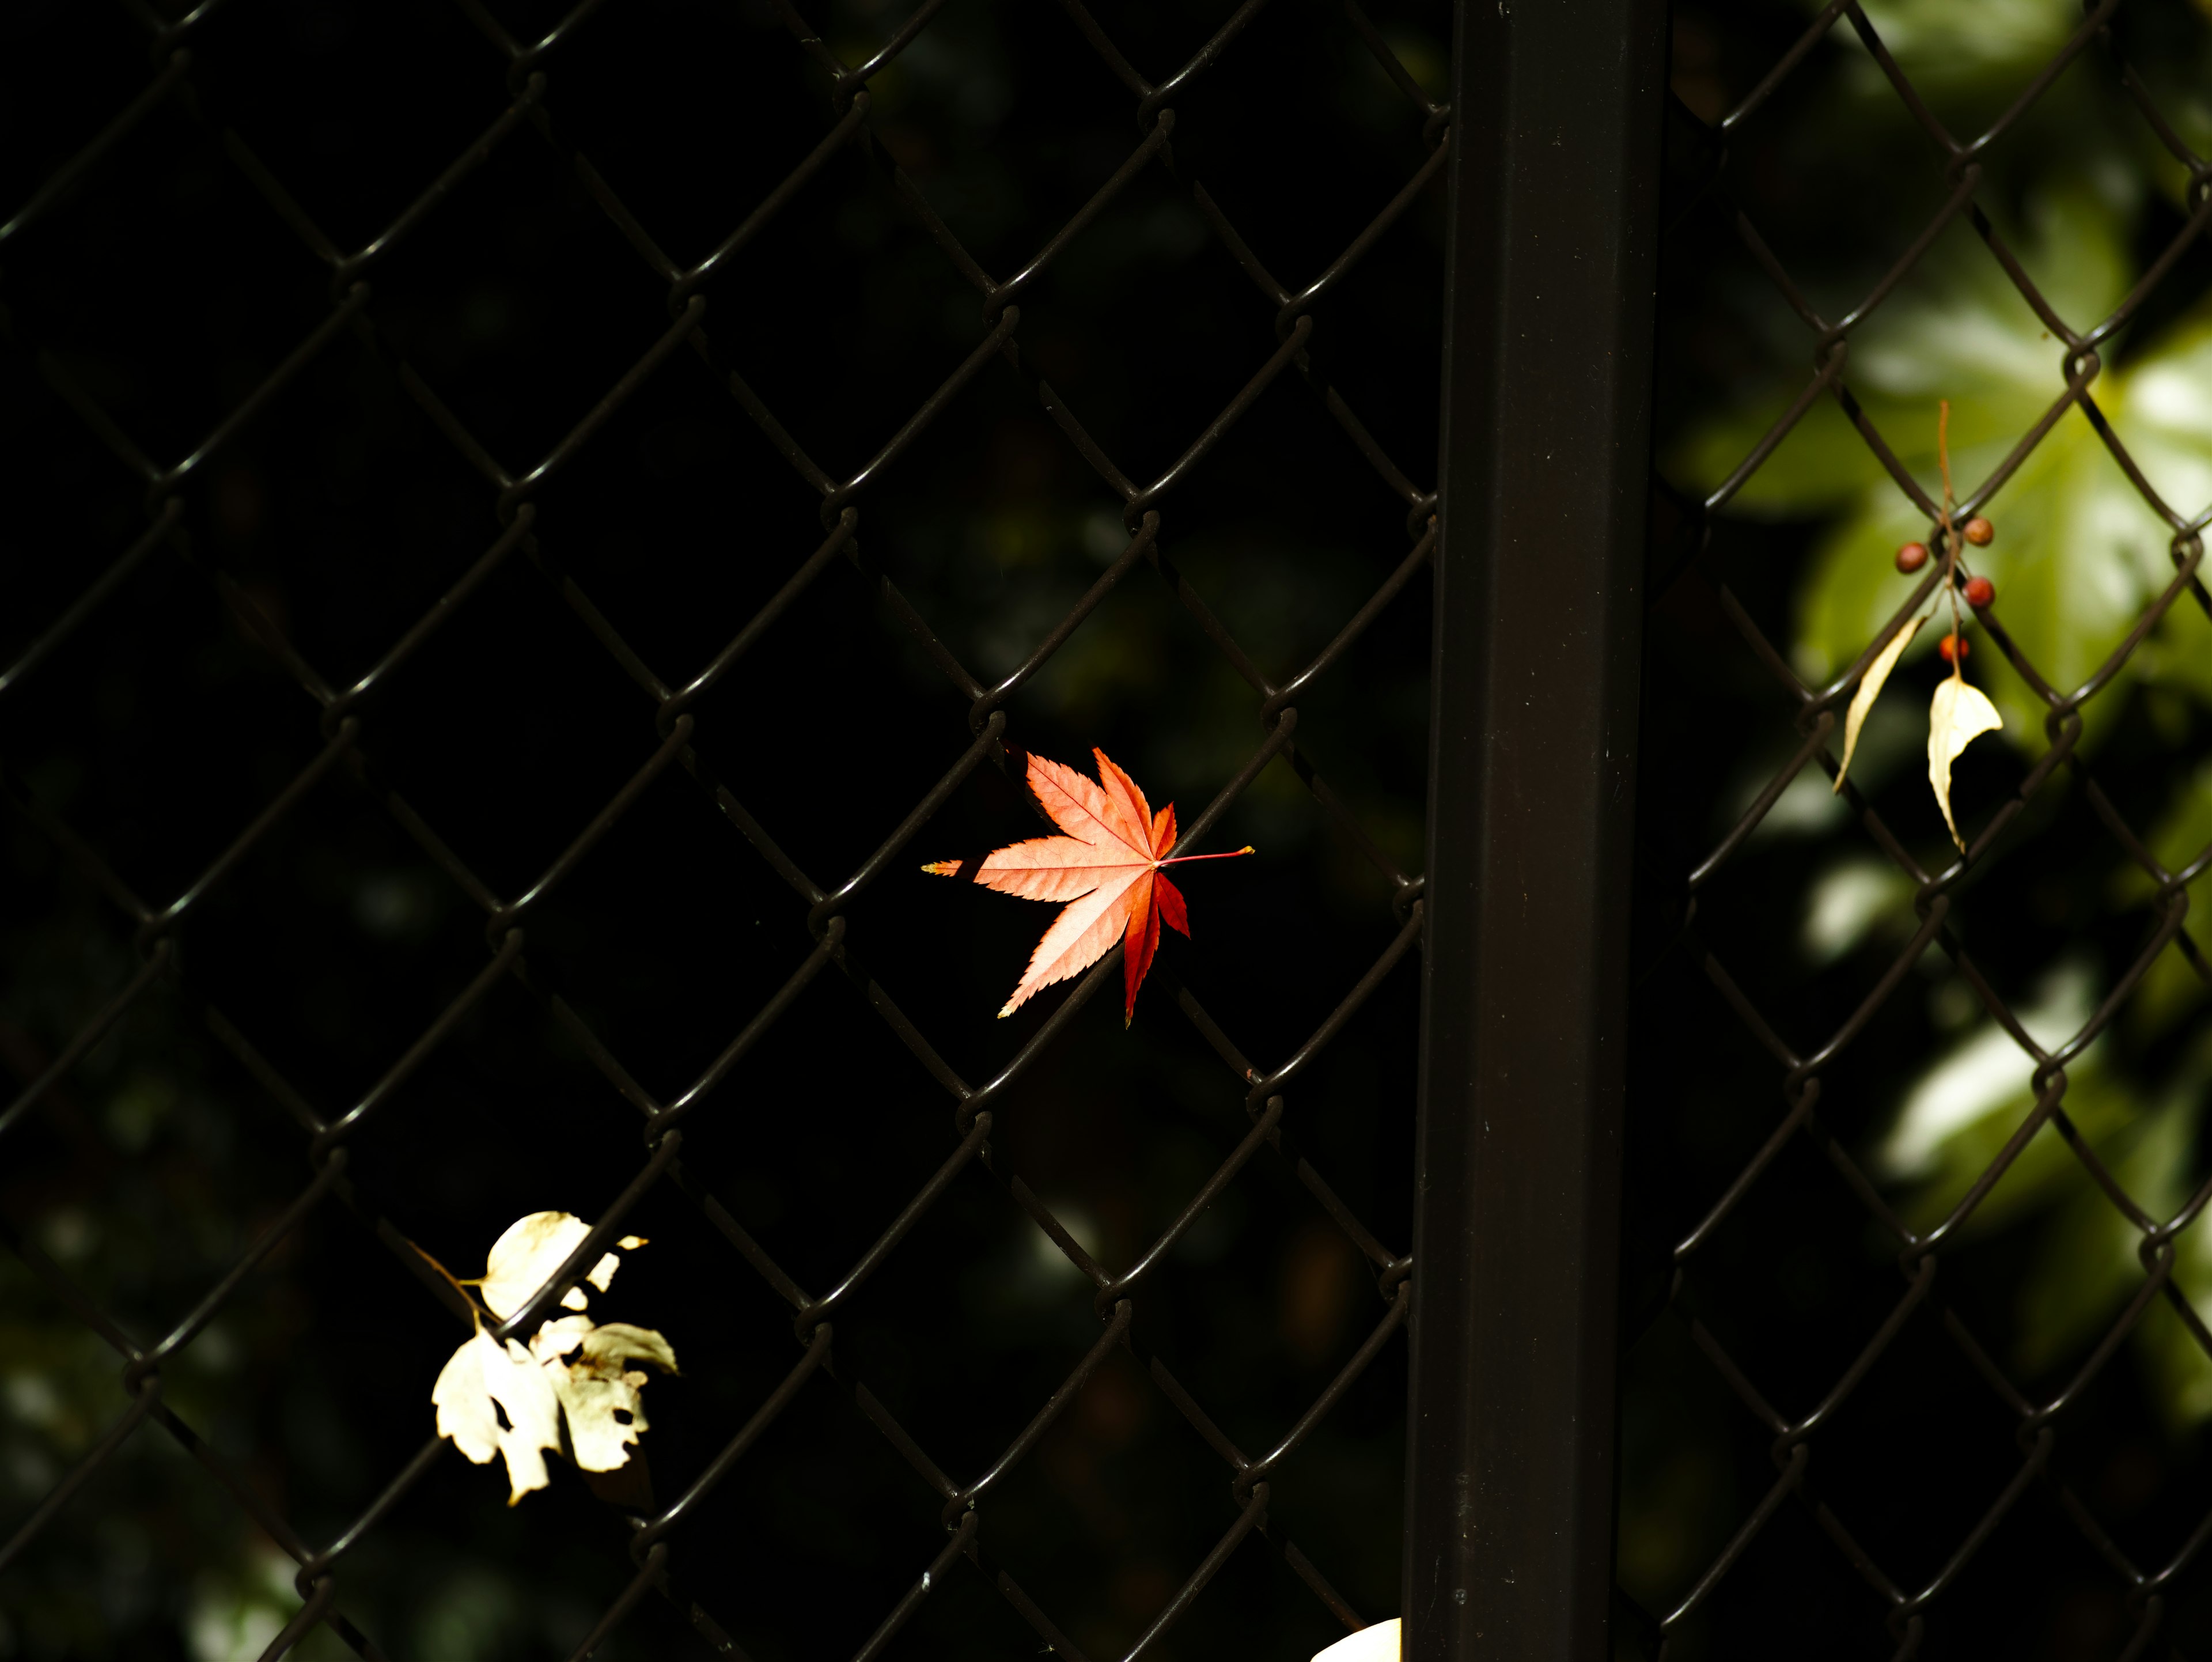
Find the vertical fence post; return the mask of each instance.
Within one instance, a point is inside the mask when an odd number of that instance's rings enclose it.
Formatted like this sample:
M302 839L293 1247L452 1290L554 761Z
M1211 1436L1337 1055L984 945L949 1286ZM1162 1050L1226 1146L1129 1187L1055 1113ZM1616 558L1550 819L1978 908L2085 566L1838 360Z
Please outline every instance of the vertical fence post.
M1665 0L1459 0L1456 17L1431 774L1404 1616L1407 1662L1600 1662L1607 1655L1612 1550L1615 1293L1627 898L1638 681Z

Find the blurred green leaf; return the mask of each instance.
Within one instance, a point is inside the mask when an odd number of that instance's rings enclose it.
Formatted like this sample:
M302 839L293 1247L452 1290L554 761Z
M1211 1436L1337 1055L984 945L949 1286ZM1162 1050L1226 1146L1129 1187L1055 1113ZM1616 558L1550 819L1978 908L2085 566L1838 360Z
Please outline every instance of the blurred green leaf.
M182 1617L183 1638L193 1662L254 1662L302 1603L293 1584L294 1563L265 1544L237 1562L204 1571L194 1585ZM350 1653L333 1632L319 1626L288 1654L306 1662L325 1662Z
M2020 79L2033 74L2059 50L2081 21L2081 9L2070 0L1984 0L1965 6L1954 0L1873 0L1864 9L1884 46L1926 97L2010 89ZM1879 66L1848 24L1840 24L1834 33L1853 54L1846 86L1867 95L1893 96Z
M2181 1018L2203 1009L2212 989L2177 941L2160 952L2127 1004L2124 1018L2132 1036L2148 1039L2169 1031ZM2212 762L2205 762L2184 779L2165 811L2144 837L2148 850L2169 872L2180 871L2212 846ZM2156 891L2148 874L2130 861L2117 871L2112 888L2115 901L2147 906ZM2202 926L2191 936L2203 955Z
M2146 1274L2137 1253L2142 1233L2085 1173L2074 1184L2074 1191L2039 1228L2037 1251L2018 1294L2018 1361L2030 1375L2044 1373L2091 1347L2142 1286ZM2196 1129L2193 1105L2176 1092L2132 1128L2119 1148L2105 1150L2112 1176L2136 1202L2156 1218L2169 1217L2182 1202L2182 1172Z
M1824 870L1808 891L1801 938L1808 958L1816 964L1826 965L1846 954L1886 924L1892 934L1905 930L1913 918L1911 904L1915 886L1890 861L1862 856L1847 859Z
M2137 1342L2148 1363L2162 1407L2173 1424L2190 1424L2212 1416L2212 1361L2187 1325L2172 1312L2161 1308L2153 1311L2136 1332ZM2187 1109L2177 1108L2173 1117L2187 1124L2188 1135L2179 1141L2169 1167L2169 1191L2142 1201L2160 1221L2172 1217L2183 1201L2185 1165L2208 1088L2212 1087L2212 1033L2196 1044L2177 1085L2176 1094L2187 1099ZM2199 1321L2212 1321L2212 1225L2202 1213L2176 1238L2172 1284L2186 1296Z
M2154 1396L2172 1427L2184 1427L2212 1416L2212 1364L2182 1319L2163 1298L2154 1300L2144 1316L2137 1338L2139 1350L2152 1373ZM2191 1236L2203 1233L2202 1226L2189 1232ZM2189 1272L2177 1267L2177 1279Z
M1878 1174L1915 1189L1902 1214L1916 1230L1939 1223L1993 1161L2034 1106L2032 1059L1994 1020L1987 1020L1973 1035L1941 1056L1917 1079L1875 1156ZM2074 1158L2056 1130L2047 1124L2036 1134L1974 1214L1969 1228L1984 1233L2046 1202L2069 1174ZM2075 1126L2094 1146L2137 1117L2133 1097L2108 1077L2109 1040L2100 1038L2068 1065L2065 1106ZM2086 966L2076 963L2060 965L2014 1013L2021 1026L2046 1050L2063 1042L2087 1023L2097 1003L2094 980Z
M2053 1209L2038 1226L2033 1257L2017 1294L2016 1363L2031 1375L2078 1363L2142 1285L2142 1232L2096 1184L2053 1125L2039 1129L1972 1216L1968 1233L1984 1235L2042 1207ZM1930 1228L1949 1212L2033 1110L2029 1061L2013 1039L1993 1023L1937 1061L1917 1081L1875 1159L1881 1174L1916 1186L1903 1214L1914 1228ZM2203 1105L2212 1083L2212 1036L2208 1036L2152 1091L2116 1073L2110 1039L2100 1038L2069 1065L2064 1109L2074 1127L2133 1202L2155 1220L2170 1218L2185 1204ZM2212 1368L2183 1322L2155 1312L2135 1330L2165 1409L2177 1424L2212 1417ZM2018 1013L2024 1026L2047 1048L2078 1030L2095 1005L2097 987L2087 969L2075 965L2058 970ZM2212 1324L2212 1231L2199 1221L2179 1238L2175 1278L2201 1316Z

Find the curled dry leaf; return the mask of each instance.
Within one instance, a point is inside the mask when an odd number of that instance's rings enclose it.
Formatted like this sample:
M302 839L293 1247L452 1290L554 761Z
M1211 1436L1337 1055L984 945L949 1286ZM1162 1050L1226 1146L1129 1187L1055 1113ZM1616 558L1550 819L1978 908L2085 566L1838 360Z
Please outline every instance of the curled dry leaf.
M526 1347L516 1339L502 1342L481 1326L449 1359L432 1390L437 1429L476 1464L504 1456L510 1482L509 1506L549 1482L544 1452L565 1450L582 1470L604 1472L619 1470L647 1425L640 1392L648 1378L635 1363L677 1372L675 1352L662 1334L626 1323L597 1324L584 1313L589 1297L580 1284L564 1294L561 1304L573 1312L541 1324ZM589 1226L569 1213L540 1212L521 1219L502 1233L488 1255L487 1275L475 1282L488 1309L502 1319L520 1310L589 1235ZM621 1260L608 1252L585 1275L585 1284L606 1291ZM626 1250L646 1245L641 1237L624 1236L617 1245Z
M665 1338L656 1331L619 1322L594 1327L583 1317L572 1317L545 1324L533 1338L531 1349L543 1362L566 1420L574 1461L582 1470L604 1472L619 1470L629 1458L628 1450L647 1427L640 1391L649 1377L630 1364L643 1361L670 1373L678 1371L675 1355Z
M1950 800L1951 770L1954 762L1976 736L2002 728L2002 718L1988 697L1955 673L1938 685L1931 703L1929 752L1929 779L1954 843L1962 854L1966 847L1956 826Z
M1898 630L1869 666L1847 710L1844 752L1832 787L1835 793L1841 792L1865 719L1903 652L1928 617L1924 614L1913 618Z
M495 1241L488 1254L486 1275L477 1283L486 1307L503 1320L521 1308L590 1233L590 1227L579 1218L565 1212L546 1211L530 1215L511 1225ZM613 1253L606 1253L586 1274L584 1280L601 1292L607 1289L620 1262ZM568 1289L561 1301L564 1308L578 1312L586 1307L587 1297L581 1285ZM647 1244L641 1237L626 1236L617 1245L625 1251Z

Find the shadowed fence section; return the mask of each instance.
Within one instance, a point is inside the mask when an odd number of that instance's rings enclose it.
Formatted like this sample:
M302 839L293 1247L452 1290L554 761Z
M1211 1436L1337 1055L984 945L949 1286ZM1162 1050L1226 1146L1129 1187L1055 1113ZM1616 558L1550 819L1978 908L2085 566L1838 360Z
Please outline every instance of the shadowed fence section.
M1287 1641L1310 1649L1363 1619L1286 1523L1303 1452L1382 1356L1395 1355L1411 1300L1403 1205L1370 1224L1310 1159L1301 1096L1375 999L1410 1011L1422 918L1417 780L1379 841L1313 744L1306 712L1354 664L1393 654L1399 736L1418 755L1418 661L1389 641L1416 640L1432 551L1435 266L1407 216L1434 219L1449 119L1360 6L964 20L589 3L538 21L467 0L453 14L356 20L343 8L131 8L129 33L48 14L44 46L95 85L125 83L107 107L56 100L40 129L82 135L1 230L19 397L73 459L0 693L31 757L6 765L18 819L104 898L117 968L0 1119L1 1133L66 1169L70 1081L157 1005L203 1035L291 1123L305 1172L180 1317L123 1319L45 1244L34 1188L10 1215L9 1241L34 1281L112 1347L128 1401L24 1516L10 1519L0 1572L22 1577L125 1449L173 1439L295 1566L296 1604L263 1653L333 1636L360 1655L403 1649L352 1592L427 1495L497 1501L429 1434L428 1373L391 1376L385 1424L363 1446L414 1448L334 1510L262 1438L212 1434L169 1380L234 1309L347 1211L425 1296L387 1314L423 1344L473 1318L413 1244L469 1218L488 1240L501 1145L425 1121L450 1052L499 1048L491 1024L520 993L528 1042L596 1079L588 1111L501 1111L514 1159L590 1239L501 1331L527 1333L616 1238L674 1207L690 1290L663 1318L705 1416L680 1434L656 1408L648 1456L593 1487L608 1589L560 1642L578 1656L663 1607L722 1654L875 1656L956 1587L988 1590L1002 1628L1067 1658L1172 1653L1179 1623L1211 1598L1216 1631L1301 1599ZM1112 1112L1115 1090L1240 1107L1129 1196L1060 1215L1007 1117L1069 1112L1085 1052L1139 1043L1095 1020L1119 954L1011 1026L995 1052L966 941L988 897L911 897L915 868L947 839L1018 835L1030 745L1124 741L1205 792L1178 847L1209 849L1264 776L1293 868L1364 895L1305 924L1295 993L1218 1007L1156 969L1141 1020L1176 1032L1081 1111ZM297 1070L269 977L359 950L338 931L258 942L229 890L263 885L281 910L311 863L361 858L356 817L378 817L436 874L441 934L480 941L398 1001L415 1034L349 1087ZM101 648L188 702L201 690L158 639L200 624L177 572L212 590L297 760L244 780L167 747L133 756L158 796L121 839L79 822L38 763L66 711L36 701ZM1206 1359L1154 1289L1181 1272L1253 1171L1310 1219L1283 1317L1305 1382L1223 1413L1220 1357L1172 1369L1148 1332ZM980 1317L962 1277L1018 1278L941 1225L1033 1229L1091 1317L1049 1307L994 1312L1053 1353L1049 1390L897 1409L917 1371L968 1398ZM856 1502L904 1544L819 1556L779 1589L727 1575L786 1526L773 1497L727 1505L765 1454L830 1495L872 1459L875 1487ZM1065 1422L1151 1415L1146 1394L1185 1428L1161 1498L1013 1501L1040 1458L1072 1484ZM1268 78L1316 64L1352 102L1359 167L1270 178L1278 166L1248 128ZM614 1015L591 971L638 911L696 915L697 934L623 969L710 984L713 1026ZM1270 575L1264 647L1176 557L1183 523L1200 564L1301 516L1329 547ZM1030 98L997 142L1033 147L1060 188L1015 210L963 195L961 100ZM1364 1580L1387 1586L1395 1564L1397 1385L1368 1382L1365 1519L1324 1533L1379 1540ZM824 1239L760 1197L787 1166L835 1158L793 1125L825 1111L876 1153L813 1201ZM947 517L967 517L1001 564L1091 571L964 617ZM1373 257L1411 271L1397 362L1330 324ZM1079 728L1096 700L1038 698L1079 654L1079 673L1125 681L1171 630L1176 657L1118 728ZM672 53L699 58L714 118L658 156L641 153ZM886 1277L930 1289L925 1330L887 1350L848 1336ZM1124 324L1167 337L1166 370L1123 384L1116 292L1158 284ZM392 494L410 523L346 529L286 493ZM147 274L73 304L115 214ZM330 488L330 452L381 446L392 472ZM659 510L602 458L708 490ZM1200 946L1237 932L1225 885L1194 895ZM1338 1075L1406 1141L1410 1095ZM930 931L965 1014L896 948ZM246 325L212 374L175 332ZM504 820L470 799L471 770L526 800ZM335 141L306 76L373 136ZM1060 1194L1081 1194L1070 1156L1036 1133ZM436 166L398 178L396 161L463 131ZM1174 1513L1174 1539L1133 1539L1131 1519ZM928 289L934 315L903 314L883 285ZM131 342L100 326L121 307L154 324ZM811 1448L830 1397L844 1418L835 1446ZM82 533L139 516L104 555ZM234 1135L282 1137L241 1105Z

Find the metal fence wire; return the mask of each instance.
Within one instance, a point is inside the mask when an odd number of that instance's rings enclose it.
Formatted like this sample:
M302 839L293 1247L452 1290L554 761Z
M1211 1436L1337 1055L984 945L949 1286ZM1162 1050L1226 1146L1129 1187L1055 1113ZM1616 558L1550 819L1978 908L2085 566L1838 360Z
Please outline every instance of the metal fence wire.
M1662 308L1753 330L1765 295L1785 304L1811 368L1757 442L1717 462L1711 489L1664 485L1654 542L1639 882L1652 914L1637 974L1639 1039L1630 1105L1628 1328L1644 1341L1627 1377L1627 1505L1672 1523L1656 1574L1623 1549L1635 1589L1619 1621L1650 1654L2174 1656L2203 1654L2204 1466L2191 1438L2160 1423L2128 1342L2150 1320L2179 1322L2199 1356L2212 1350L2188 1254L2212 1184L2166 1166L2177 1202L2152 1201L2082 1082L2082 1056L2130 1020L2154 971L2176 971L2196 1032L2212 970L2188 905L2212 848L2154 850L2148 823L2203 751L2201 730L2151 728L2137 679L2147 647L2185 663L2212 654L2212 600L2200 571L2212 505L2165 497L2105 399L2124 330L2201 295L2212 168L2152 91L2161 56L2202 53L2203 16L2108 3L2085 7L2057 53L2007 86L1993 120L1966 134L1893 54L1880 11L1839 1L1750 54L1700 13L1696 54L1680 49L1669 124L1673 171ZM1814 974L1786 959L1819 870L1777 807L1827 801L1846 707L1879 648L1937 591L1939 559L1908 585L1875 550L1864 587L1892 585L1897 610L1825 679L1806 671L1772 565L1802 560L1805 547L1737 502L1801 432L1840 413L1937 547L1940 488L1926 466L1942 369L1928 372L1924 433L1879 425L1867 406L1867 367L1890 317L1939 253L1957 252L2033 309L2050 352L2040 413L1979 451L2000 459L1960 485L1960 518L1986 510L2004 537L2008 488L2076 423L2169 534L2170 576L2090 674L2062 673L2008 631L2002 588L1970 667L1985 685L2014 676L2044 711L2042 728L1984 757L1952 849L1914 764L1885 783L1846 782L1832 833L1899 883L1893 928ZM2006 159L2055 98L2094 96L2140 146L2139 181L2166 167L2184 183L2142 251L2141 278L2086 311L2052 297L2050 258L2000 229L2019 201ZM2021 1102L1927 1206L1910 1207L1874 1145L1913 1069L1955 1046L1924 1014L1931 993L1989 1026L1984 1060ZM2100 1274L2051 1219L1989 1229L2026 1166L2063 1148L2063 1185L2087 1212L2124 1218L2135 1257L2087 1339L2023 1363L2018 1291L2039 1251L2071 1252L2069 1273ZM1874 184L1901 228L1889 247L1852 250L1869 277L1851 289L1776 250L1828 218L1848 158L1791 148L1790 108L1832 90L1842 60L1862 70L1863 125L1902 113ZM2097 962L2096 993L2057 1030L2027 1010L2043 971L2069 951ZM2100 706L2139 740L2084 752ZM1778 746L1729 750L1714 732L1741 719ZM1722 1449L1719 1481L1670 1458L1691 1446ZM2118 537L2076 556L2106 571L2130 558ZM1729 105L1717 60L1732 55L1748 94ZM1756 780L1724 776L1762 754ZM2168 1158L2202 1172L2185 1143Z
M420 1643L477 1656L705 1641L718 1654L1167 1654L1233 1633L1307 1652L1382 1612L1397 1579L1422 757L1441 176L1449 137L1437 18L1377 23L1361 5L1142 11L600 5L126 4L19 14L10 148L27 176L6 224L11 659L0 683L15 872L6 1240L21 1264L9 1324L72 1398L11 1372L15 1410L70 1458L21 1453L1 1562L10 1653L168 1653L194 1622L196 1654L385 1653L454 1557L484 1554L519 1593ZM1255 941L1217 973L1164 956L1127 1034L1100 1019L1120 954L992 1033L987 1014L1026 951L1012 904L919 877L921 862L1030 834L1018 783L1027 747L1076 761L1091 741L1212 792L1180 847L1261 824L1319 898L1309 907L1194 888L1198 943ZM548 1207L586 1215L591 1239L502 1330L527 1332L616 1237L653 1238L623 1282L684 1364L652 1388L645 1457L584 1498L572 1472L514 1509L430 1431L429 1380L471 1318L416 1245L465 1274L508 1218ZM1084 1185L1144 1135L1079 1123L1121 1116L1174 1156L1117 1215ZM232 1557L241 1515L292 1586L187 1604ZM1239 590L1218 610L1175 554L1181 501L1190 540ZM1242 551L1285 532L1330 545L1328 569ZM122 1395L73 1367L79 1325L118 1357ZM1107 710L1099 686L1144 692L1143 720ZM1324 775L1314 730L1351 754Z

